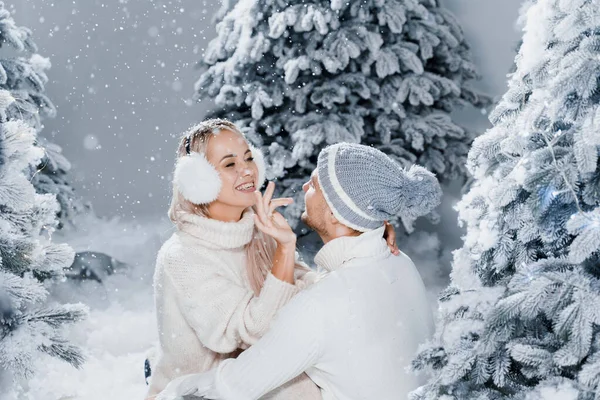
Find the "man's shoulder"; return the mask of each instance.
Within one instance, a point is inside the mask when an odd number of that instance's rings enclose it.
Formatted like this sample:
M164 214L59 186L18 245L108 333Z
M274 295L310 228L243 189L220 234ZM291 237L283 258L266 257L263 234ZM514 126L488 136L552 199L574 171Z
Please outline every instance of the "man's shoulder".
M414 263L410 257L405 253L401 251L400 250L400 254L396 256L392 255L385 259L386 262L392 264L398 265L402 265L415 266Z
M348 288L341 270L321 274L318 280L310 286L299 293L292 300L297 299L307 304L306 309L311 313L318 313L322 315L339 312L339 309L347 309L347 298Z

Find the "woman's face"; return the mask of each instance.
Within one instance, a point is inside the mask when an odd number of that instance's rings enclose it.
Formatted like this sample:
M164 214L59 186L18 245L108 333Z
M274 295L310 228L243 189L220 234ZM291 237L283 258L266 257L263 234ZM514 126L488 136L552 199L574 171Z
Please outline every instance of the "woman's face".
M219 174L222 182L221 190L215 202L222 205L245 208L255 205L255 193L258 176L258 170L246 140L240 134L227 130L221 130L209 140L206 151L206 155L209 162L215 167Z

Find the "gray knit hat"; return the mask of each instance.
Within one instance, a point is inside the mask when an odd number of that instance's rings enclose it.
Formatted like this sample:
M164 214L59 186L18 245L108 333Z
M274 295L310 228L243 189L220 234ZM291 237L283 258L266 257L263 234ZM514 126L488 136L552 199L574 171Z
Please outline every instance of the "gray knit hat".
M440 203L442 192L439 184L433 173L420 166L414 165L407 171L384 153L372 147L350 143L339 143L327 147L319 153L317 165L317 174L320 186L325 198L335 217L343 224L358 231L365 232L381 227L384 221L398 215L410 219L414 219L430 212Z

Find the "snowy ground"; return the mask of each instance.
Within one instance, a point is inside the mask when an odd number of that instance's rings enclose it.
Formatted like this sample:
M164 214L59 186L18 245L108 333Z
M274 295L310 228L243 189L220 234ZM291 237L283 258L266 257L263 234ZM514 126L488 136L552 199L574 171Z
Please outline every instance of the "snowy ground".
M166 219L134 224L115 221L80 221L79 226L87 227L86 231L55 235L54 240L58 242L67 242L77 251L101 251L131 265L127 273L107 277L103 285L94 281L66 281L53 289L53 297L63 302L75 303L82 302L90 307L89 319L69 329L69 338L86 351L87 361L80 371L63 362L48 357L38 360L38 374L21 387L8 393L0 391L0 400L98 400L103 399L120 400L143 399L147 388L144 379L143 364L147 350L153 346L157 338L151 285L156 253L162 242L171 235L173 228ZM450 254L439 241L437 234L419 232L401 241L400 248L412 257L428 287L432 308L436 308L437 294L447 283Z
M0 393L0 398L4 400L96 400L105 399L118 400L143 399L146 391L143 368L146 351L155 343L157 337L151 286L155 255L162 241L171 234L170 224L165 221L150 221L140 224L127 224L116 221L83 224L89 227L87 232L70 233L63 237L55 237L55 241L66 241L77 251L91 250L104 252L133 266L126 274L110 276L103 285L93 281L68 281L58 287L53 293L55 298L70 302L81 302L90 306L90 314L87 320L71 328L69 334L71 339L85 350L87 361L80 371L65 363L48 357L38 361L38 373L26 386L9 393Z

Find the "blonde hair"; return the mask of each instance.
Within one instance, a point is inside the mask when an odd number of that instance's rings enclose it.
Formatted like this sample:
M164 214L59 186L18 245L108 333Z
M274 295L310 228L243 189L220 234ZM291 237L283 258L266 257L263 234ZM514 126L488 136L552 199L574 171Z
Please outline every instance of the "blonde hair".
M252 238L245 248L246 252L246 270L249 283L254 293L258 295L264 284L265 279L273 265L274 255L277 246L274 238L263 234L255 225ZM191 151L206 154L208 143L213 134L223 130L231 131L245 137L238 127L231 122L223 119L209 119L191 128L180 140L177 152L177 159L186 156L186 137L190 137L189 147ZM179 217L183 214L188 213L210 218L208 208L209 204L195 204L184 198L179 191L177 187L173 182L173 193L168 215L171 221L180 229L182 223ZM296 269L309 270L300 264L296 264Z

